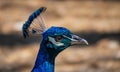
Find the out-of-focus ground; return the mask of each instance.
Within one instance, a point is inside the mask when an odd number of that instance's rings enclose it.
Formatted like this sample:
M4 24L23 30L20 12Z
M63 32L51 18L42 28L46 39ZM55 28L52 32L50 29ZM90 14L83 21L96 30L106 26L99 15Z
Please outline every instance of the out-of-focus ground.
M37 1L28 0L22 1L15 0L11 1L5 0L0 0L0 72L30 72L34 64L37 53L39 49L39 44L41 40L41 36L37 36L28 38L27 39L23 39L21 35L21 27L22 25L27 19L30 14L37 9L42 6L46 6L47 7L46 18L47 27L54 26L52 25L59 26L63 26L69 29L74 33L84 38L89 41L89 46L82 47L78 46L72 46L60 53L56 59L55 72L120 72L120 2L116 0L110 0L112 1L107 0L87 1L68 1L64 0L60 1L50 1L52 0L44 1L35 0Z

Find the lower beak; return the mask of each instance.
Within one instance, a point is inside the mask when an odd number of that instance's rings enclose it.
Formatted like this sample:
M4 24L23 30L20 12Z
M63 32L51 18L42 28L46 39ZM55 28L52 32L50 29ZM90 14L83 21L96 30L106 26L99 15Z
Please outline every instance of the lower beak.
M88 45L88 42L84 39L76 35L72 34L71 44L74 45L80 45L78 44L83 45Z

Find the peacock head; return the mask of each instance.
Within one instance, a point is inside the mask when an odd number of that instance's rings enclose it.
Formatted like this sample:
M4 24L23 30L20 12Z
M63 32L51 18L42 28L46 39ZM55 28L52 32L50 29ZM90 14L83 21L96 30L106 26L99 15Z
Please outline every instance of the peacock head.
M75 35L70 31L67 29L63 27L54 27L54 26L46 30L46 28L43 17L41 16L44 16L44 13L46 9L46 7L42 7L40 8L31 14L28 19L23 25L22 29L24 38L29 37L30 34L40 34L40 35L42 34L43 36L42 45L47 46L44 48L48 48L47 50L51 49L49 50L51 51L49 52L54 51L54 53L58 53L63 50L70 46L77 44L88 44L88 43L85 39L78 37L80 36Z
M65 49L69 47L70 46L78 44L84 44L88 45L88 42L84 39L76 35L75 35L69 30L63 27L54 27L54 26L50 28L43 33L43 40L46 46L46 48L51 48L55 50L56 51L60 52Z

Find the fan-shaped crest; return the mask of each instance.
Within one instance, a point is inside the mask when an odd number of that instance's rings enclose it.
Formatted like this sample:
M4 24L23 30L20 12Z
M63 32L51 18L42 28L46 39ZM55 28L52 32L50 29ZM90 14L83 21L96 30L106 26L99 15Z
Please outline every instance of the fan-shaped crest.
M43 15L46 9L46 7L42 7L40 8L31 14L28 19L23 25L23 28L22 29L24 38L25 38L31 34L40 34L46 30L45 24L44 20Z

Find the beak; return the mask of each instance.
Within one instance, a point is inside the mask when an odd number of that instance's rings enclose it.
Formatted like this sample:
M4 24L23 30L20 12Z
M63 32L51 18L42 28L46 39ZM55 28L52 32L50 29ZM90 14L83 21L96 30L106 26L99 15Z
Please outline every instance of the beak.
M83 45L88 45L88 42L84 39L76 35L72 34L71 43L71 45L80 45L78 44Z

